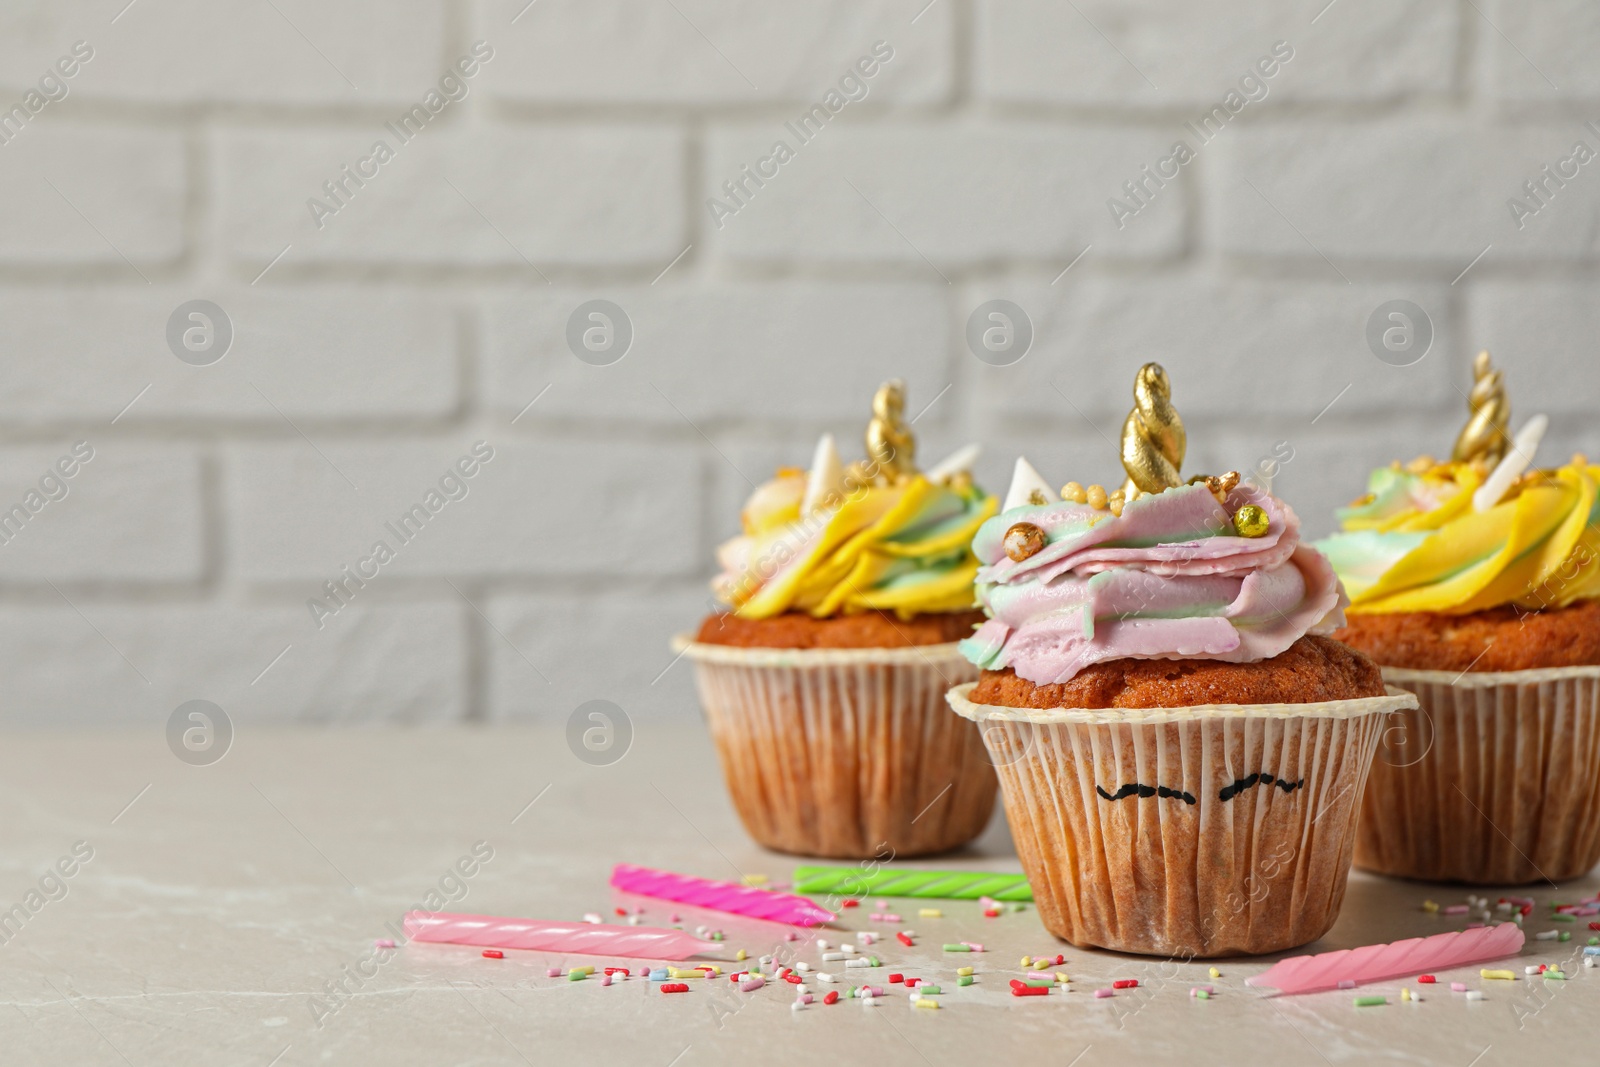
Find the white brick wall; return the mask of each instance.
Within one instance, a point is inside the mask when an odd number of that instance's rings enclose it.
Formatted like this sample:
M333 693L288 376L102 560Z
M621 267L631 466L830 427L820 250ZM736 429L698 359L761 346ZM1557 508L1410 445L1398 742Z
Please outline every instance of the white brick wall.
M1470 354L1487 344L1506 368L1516 413L1553 416L1546 459L1600 449L1594 343L1600 256L1600 162L1531 200L1522 186L1584 143L1600 152L1600 13L1578 0L1337 0L1332 5L1166 0L538 0L162 0L25 0L0 9L0 205L0 506L20 501L78 440L96 454L0 551L0 723L160 725L182 700L213 699L243 727L254 722L563 718L583 699L613 699L637 721L695 714L689 673L666 644L704 611L713 545L732 532L749 482L806 459L820 430L858 441L874 384L907 377L923 457L983 440L982 478L998 492L1019 449L1055 481L1117 479L1112 444L1138 363L1165 361L1191 432L1190 469L1251 468L1283 441L1294 451L1277 484L1317 534L1374 463L1448 447L1462 418ZM308 606L478 441L496 456L319 629ZM966 318L993 297L1020 303L1036 331L1031 352L1012 367L987 366L966 349ZM1380 363L1364 339L1373 309L1400 298L1425 307L1436 335L1427 357L1409 368ZM199 298L222 306L234 330L227 356L207 367L178 360L166 340L174 309ZM620 362L593 366L567 349L568 317L593 298L624 307L634 338ZM480 39L494 51L404 144L386 127L427 96ZM323 189L382 140L394 155L335 201ZM1189 130L1233 91L1249 102L1213 137ZM1146 177L1182 138L1195 156L1159 187ZM782 139L794 153L758 186L745 177ZM94 56L27 99L79 40ZM789 125L820 103L830 118L802 142ZM1281 40L1294 57L1240 86ZM894 56L847 80L880 41ZM1509 198L1540 209L1517 225Z

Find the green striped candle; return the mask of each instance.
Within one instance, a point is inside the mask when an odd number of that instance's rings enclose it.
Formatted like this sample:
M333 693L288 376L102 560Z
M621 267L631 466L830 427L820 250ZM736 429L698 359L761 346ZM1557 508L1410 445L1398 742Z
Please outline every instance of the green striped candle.
M949 872L902 870L881 870L871 873L855 867L801 866L795 869L793 892L810 895L831 894L846 896L878 895L882 896L933 899L976 899L986 896L999 901L1031 901L1034 897L1024 875L987 872Z

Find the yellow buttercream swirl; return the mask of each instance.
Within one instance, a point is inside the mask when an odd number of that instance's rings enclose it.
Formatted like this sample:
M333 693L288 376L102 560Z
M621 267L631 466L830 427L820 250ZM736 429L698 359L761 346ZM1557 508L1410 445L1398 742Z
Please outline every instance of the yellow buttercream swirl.
M724 572L713 582L714 592L742 618L766 618L788 611L802 611L821 617L875 610L893 611L902 618L925 613L969 610L975 606L974 584L978 563L969 546L978 527L997 511L997 501L973 487L964 477L936 485L921 474L848 486L838 498L804 516L800 512L806 481L805 473L790 470L758 488L743 511L745 534L724 544L718 554Z
M1377 470L1369 478L1369 496L1338 513L1344 531L1316 545L1328 556L1351 596L1350 614L1425 612L1461 614L1512 604L1531 609L1561 607L1582 600L1600 598L1600 507L1596 507L1600 468L1578 457L1565 467L1528 473L1497 505L1479 513L1472 497L1485 478L1481 465L1456 463Z

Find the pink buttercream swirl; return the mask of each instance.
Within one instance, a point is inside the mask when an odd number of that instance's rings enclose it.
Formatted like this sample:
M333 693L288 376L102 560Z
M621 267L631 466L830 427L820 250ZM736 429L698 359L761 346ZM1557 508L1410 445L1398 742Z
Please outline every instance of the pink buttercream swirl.
M1278 655L1307 633L1327 633L1343 625L1344 592L1328 561L1316 550L1299 542L1299 519L1284 502L1252 486L1240 485L1221 506L1205 485L1189 485L1138 498L1127 505L1120 517L1070 502L1015 508L984 523L974 539L978 599L990 617L961 647L969 659L985 669L1011 669L1036 685L1064 682L1094 663L1123 658L1166 659L1208 658L1227 662L1260 661ZM1004 531L1026 520L1045 532L1046 547L1021 563L1006 557L1003 547ZM1229 516L1250 503L1263 508L1271 520L1266 534L1255 539L1237 536Z

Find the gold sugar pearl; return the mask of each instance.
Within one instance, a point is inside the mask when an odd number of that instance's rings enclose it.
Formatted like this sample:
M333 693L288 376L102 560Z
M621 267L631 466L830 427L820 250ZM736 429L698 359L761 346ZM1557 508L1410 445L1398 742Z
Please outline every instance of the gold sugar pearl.
M1266 534L1270 526L1270 519L1265 510L1258 505L1248 504L1240 507L1233 517L1234 528L1241 537L1256 538Z
M1079 504L1084 504L1086 500L1086 493L1084 487L1079 483L1073 481L1068 483L1061 488L1060 494L1063 501Z
M1086 503L1091 507L1097 510L1105 510L1108 505L1108 497L1107 492L1103 486L1096 484L1089 487L1086 492Z
M1036 554L1044 548L1046 541L1045 535L1041 528L1029 522L1020 522L1011 526L1006 532L1003 539L1003 546L1007 557L1016 562L1021 562Z
M1028 504L1036 506L1041 506L1049 503L1042 491L1035 489L1029 493Z
M1126 500L1125 490L1120 488L1108 497L1108 507L1113 515L1119 517L1122 515Z

